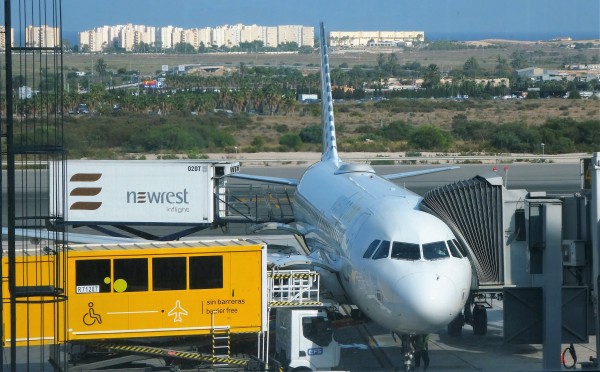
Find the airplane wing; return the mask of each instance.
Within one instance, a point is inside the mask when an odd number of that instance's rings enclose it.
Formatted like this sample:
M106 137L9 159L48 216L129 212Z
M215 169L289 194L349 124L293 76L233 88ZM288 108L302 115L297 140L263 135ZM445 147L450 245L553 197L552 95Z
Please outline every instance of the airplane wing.
M232 173L227 175L229 177L262 182L276 184L286 185L291 186L298 186L299 180L287 178L274 177L254 175L239 173Z
M433 173L450 170L461 168L458 166L449 166L447 167L442 167L420 170L416 171L406 172L391 174L384 175L381 177L390 180L394 180L402 178L412 177L426 174Z

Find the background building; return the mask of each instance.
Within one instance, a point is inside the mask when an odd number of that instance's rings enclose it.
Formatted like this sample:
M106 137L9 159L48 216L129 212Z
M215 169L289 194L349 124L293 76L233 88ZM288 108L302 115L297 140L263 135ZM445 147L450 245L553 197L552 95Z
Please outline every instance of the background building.
M50 48L58 46L61 44L60 37L60 29L44 25L38 27L31 25L27 27L25 34L26 47L50 47Z
M137 45L143 42L151 47L160 47L164 49L172 49L179 43L189 43L195 48L199 48L202 44L206 47L235 47L247 42L262 41L264 47L276 47L281 44L294 42L301 46L314 47L314 28L300 25L262 26L240 24L212 27L185 29L173 26L155 27L128 24L126 25L104 26L80 32L79 37L80 48L88 47L91 52L101 52L107 47L115 44L127 51L133 51Z
M0 50L5 50L6 48L6 37L5 26L0 26ZM11 46L14 46L14 30L15 29L11 28Z
M422 43L425 39L425 35L424 31L332 31L330 34L330 45L333 47L364 47L369 46L373 47L378 46L404 46L409 45L412 43Z

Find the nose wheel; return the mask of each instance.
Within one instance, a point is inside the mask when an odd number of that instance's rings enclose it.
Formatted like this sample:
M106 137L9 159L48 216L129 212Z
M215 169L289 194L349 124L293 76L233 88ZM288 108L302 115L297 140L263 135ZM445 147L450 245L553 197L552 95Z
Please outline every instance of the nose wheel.
M403 363L405 371L414 371L414 350L411 344L411 336L404 334L400 336L401 340L401 350L403 357Z

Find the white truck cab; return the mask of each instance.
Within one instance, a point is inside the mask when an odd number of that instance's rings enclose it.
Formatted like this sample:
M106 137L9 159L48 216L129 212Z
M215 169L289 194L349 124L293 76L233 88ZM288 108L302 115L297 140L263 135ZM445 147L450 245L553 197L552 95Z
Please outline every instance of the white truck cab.
M276 315L276 351L279 361L291 370L328 370L337 366L340 360L340 347L333 337L333 330L325 308L278 308Z

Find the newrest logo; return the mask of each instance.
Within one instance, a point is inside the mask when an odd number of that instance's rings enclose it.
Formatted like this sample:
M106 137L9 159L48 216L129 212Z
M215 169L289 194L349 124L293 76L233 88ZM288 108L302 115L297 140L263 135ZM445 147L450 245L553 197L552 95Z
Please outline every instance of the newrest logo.
M102 187L96 187L92 186L88 186L76 187L70 192L70 196L85 197L93 197L98 195L102 191ZM76 173L70 178L70 182L74 183L75 182L92 183L98 181L102 177L102 173ZM81 210L88 211L97 210L102 204L102 202L96 201L90 201L77 201L70 205L69 210Z
M166 191L161 192L145 191L127 191L127 203L140 204L144 203L153 204L189 204L188 197L188 191L184 187L183 191L178 192Z

